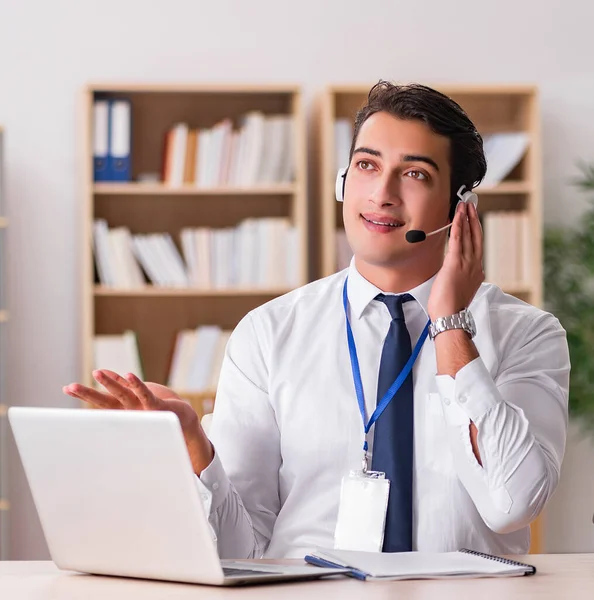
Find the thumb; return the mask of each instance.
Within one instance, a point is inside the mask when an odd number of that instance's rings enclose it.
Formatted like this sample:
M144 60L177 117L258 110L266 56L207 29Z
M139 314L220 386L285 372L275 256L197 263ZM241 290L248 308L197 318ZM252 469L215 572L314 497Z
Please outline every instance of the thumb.
M181 397L179 395L169 388L160 384L152 382L145 382L145 384L150 391L155 395L155 397L161 400L172 399L176 399L181 400Z

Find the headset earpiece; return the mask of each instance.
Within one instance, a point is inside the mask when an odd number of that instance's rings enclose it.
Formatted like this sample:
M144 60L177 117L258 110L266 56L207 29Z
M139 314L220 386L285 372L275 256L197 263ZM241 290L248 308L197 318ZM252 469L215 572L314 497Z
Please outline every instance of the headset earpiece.
M474 205L476 209L478 206L478 195L470 190L467 191L462 194L462 192L466 186L462 185L458 191L457 195L460 199L456 207L456 210L460 202L475 204Z
M339 169L337 175L335 185L335 195L338 202L344 202L344 196L345 184L348 167Z

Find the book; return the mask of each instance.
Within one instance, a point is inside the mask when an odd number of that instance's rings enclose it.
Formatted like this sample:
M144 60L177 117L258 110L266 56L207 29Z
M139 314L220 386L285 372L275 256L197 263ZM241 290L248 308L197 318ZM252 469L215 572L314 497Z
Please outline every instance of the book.
M457 551L440 553L434 552L413 552L391 553L348 551L320 548L305 557L306 562L319 567L349 568L351 576L365 581L380 580L463 578L498 577L532 575L537 572L534 566L506 558L467 549Z
M502 132L497 134L486 135L484 138L484 150L487 162L487 171L481 185L486 186L495 186L505 179L519 163L525 155L530 143L530 136L525 132Z
M341 118L337 118L334 123L334 141L335 163L335 170L349 166L349 156L353 133L353 124L351 119Z
M168 386L178 391L200 393L216 390L227 344L231 334L231 330L224 330L216 326L208 326L202 325L193 330L186 329L177 332L168 375Z
M138 342L136 332L131 330L127 330L120 334L96 334L93 339L93 369L107 369L122 374L133 372L139 379L144 380L144 372L142 362L140 356Z

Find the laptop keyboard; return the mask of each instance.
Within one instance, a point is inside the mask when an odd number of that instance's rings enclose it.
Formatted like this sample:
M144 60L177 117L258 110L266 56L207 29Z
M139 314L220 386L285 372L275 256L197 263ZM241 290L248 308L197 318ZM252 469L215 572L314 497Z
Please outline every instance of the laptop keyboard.
M226 577L245 576L268 575L277 574L270 571L260 571L255 569L241 568L223 567L223 572Z

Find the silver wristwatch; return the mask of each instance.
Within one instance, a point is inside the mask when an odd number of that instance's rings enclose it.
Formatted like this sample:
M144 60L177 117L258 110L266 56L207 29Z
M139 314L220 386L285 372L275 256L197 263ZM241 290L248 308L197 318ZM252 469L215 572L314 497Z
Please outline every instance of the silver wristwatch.
M439 333L450 330L457 329L462 329L468 333L471 339L476 335L476 326L472 315L468 309L465 309L453 315L445 317L439 317L429 325L429 336L432 341Z

